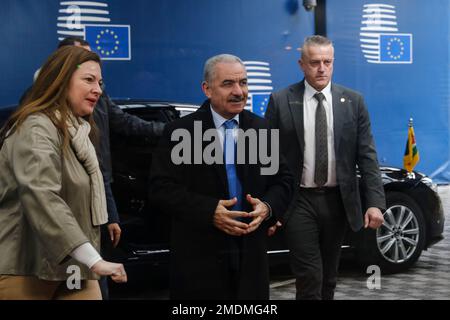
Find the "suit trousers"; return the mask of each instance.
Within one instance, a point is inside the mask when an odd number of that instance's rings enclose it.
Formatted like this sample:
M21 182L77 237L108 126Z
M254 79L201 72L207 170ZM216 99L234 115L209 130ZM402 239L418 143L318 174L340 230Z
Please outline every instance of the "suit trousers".
M286 222L285 234L290 253L291 268L296 279L296 300L332 300L335 292L341 247L347 226L347 221L339 187L323 188L298 188L294 197L289 218Z

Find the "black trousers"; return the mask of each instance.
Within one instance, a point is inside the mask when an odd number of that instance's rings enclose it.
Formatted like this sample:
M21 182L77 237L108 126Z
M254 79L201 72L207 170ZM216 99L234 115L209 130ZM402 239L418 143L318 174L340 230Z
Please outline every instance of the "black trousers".
M338 186L333 188L320 188L314 189L298 188L294 197L293 210L286 223L285 233L290 253L291 267L296 279L296 299L321 300L319 299L329 300L333 299L336 285L341 247L347 226L347 222L341 197Z

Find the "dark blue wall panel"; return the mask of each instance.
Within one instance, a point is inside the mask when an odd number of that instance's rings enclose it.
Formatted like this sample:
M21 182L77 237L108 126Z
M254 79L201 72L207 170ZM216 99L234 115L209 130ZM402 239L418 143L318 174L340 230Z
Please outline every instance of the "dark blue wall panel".
M449 22L450 2L446 0L421 1L415 0L387 0L383 1L355 0L328 0L327 5L327 28L329 37L334 41L336 50L334 80L364 93L369 110L381 164L401 166L406 141L408 120L412 116L421 159L417 169L433 176L440 182L450 181L448 128L449 120ZM185 0L131 0L99 0L107 11L108 24L131 25L131 61L104 61L103 73L109 94L114 97L147 98L196 103L200 103L204 98L200 88L203 64L208 57L223 52L236 54L246 61L261 61L268 64L272 89L277 90L303 78L297 63L299 54L297 49L304 37L313 33L314 27L313 12L307 12L293 0ZM16 103L22 93L32 82L32 75L56 46L58 39L57 19L64 14L58 12L68 6L57 0L3 0L0 15L0 33L4 46L0 53L0 106ZM404 64L369 63L362 52L361 44L365 5L375 3L393 6L391 17L384 20L395 21L396 33L412 35L412 63Z
M380 161L383 164L401 166L406 143L409 118L413 118L417 144L420 154L420 161L415 169L422 171L435 177L437 181L450 181L447 165L449 154L449 22L450 2L446 0L420 1L416 0L365 1L341 0L339 1L327 1L327 25L329 36L335 42L336 56L334 73L336 81L356 89L364 94L370 113ZM361 43L362 33L367 31L361 30L364 5L373 3L387 4L394 7L388 15L394 15L396 19L391 18L386 21L396 21L398 31L388 31L387 33L412 34L412 63L398 64L369 63L362 52Z
M279 88L296 81L301 77L296 64L298 53L296 49L306 36L313 32L313 13L305 11L301 6L294 12L288 10L287 4L293 1L253 0L190 0L186 1L170 0L129 0L96 1L104 4L109 14L110 24L131 25L131 61L108 61L104 63L103 73L109 94L115 97L152 98L197 103L202 102L203 96L200 88L203 64L208 57L223 52L236 54L244 60L266 61L271 65L273 88ZM0 76L0 105L15 103L23 91L32 81L32 75L57 44L57 17L61 15L58 10L68 7L58 1L44 0L6 0L2 2L3 9L0 13L1 28L0 34L6 43L5 50L0 52L0 59L3 71Z

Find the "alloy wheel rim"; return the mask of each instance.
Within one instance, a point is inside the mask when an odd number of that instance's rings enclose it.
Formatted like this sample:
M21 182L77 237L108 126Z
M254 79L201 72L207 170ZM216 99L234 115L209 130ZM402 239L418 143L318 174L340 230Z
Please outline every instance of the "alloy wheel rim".
M376 236L378 249L382 256L388 261L395 264L403 263L411 258L411 257L416 251L418 244L420 235L419 224L417 218L412 210L403 205L396 205L388 208L383 215L384 217L384 223L376 232Z

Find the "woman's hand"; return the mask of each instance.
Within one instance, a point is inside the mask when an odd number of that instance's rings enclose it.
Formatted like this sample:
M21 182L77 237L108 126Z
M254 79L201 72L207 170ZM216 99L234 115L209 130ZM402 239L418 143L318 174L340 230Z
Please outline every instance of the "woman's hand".
M101 276L111 276L111 278L114 282L119 283L123 283L127 282L127 275L125 270L123 264L109 262L104 260L100 260L91 267L91 271Z

